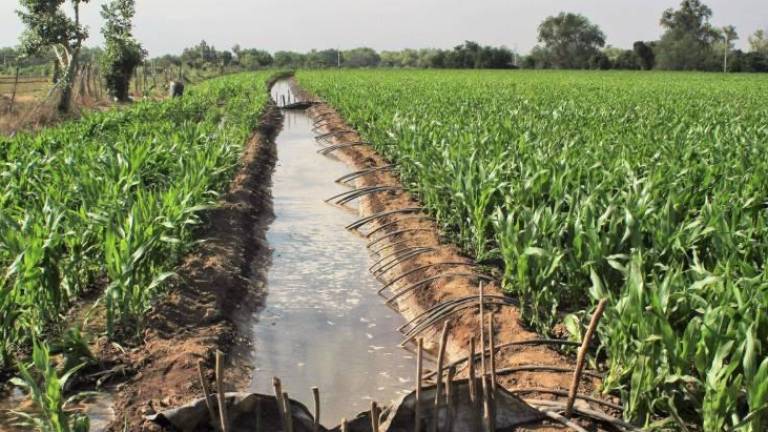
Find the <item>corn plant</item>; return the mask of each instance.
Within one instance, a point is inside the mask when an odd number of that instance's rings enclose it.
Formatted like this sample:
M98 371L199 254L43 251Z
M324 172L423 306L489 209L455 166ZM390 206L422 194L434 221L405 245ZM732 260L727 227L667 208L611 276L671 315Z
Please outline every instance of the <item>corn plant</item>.
M768 76L721 77L707 74L562 72L554 71L376 71L300 71L299 82L334 106L380 153L397 164L403 181L440 222L446 234L477 259L502 262L503 288L520 299L524 319L544 335L561 319L578 333L598 298L612 301L599 329L601 351L607 355L609 368L604 390L622 397L628 420L653 428L680 428L681 423L710 430L762 431L768 423L768 314L768 271L768 157Z
M83 119L35 133L0 138L0 364L9 364L8 353L31 341L30 337L52 327L62 328L62 315L86 289L102 289L101 303L106 307L110 337L120 328L139 331L142 315L161 291L183 253L193 244L194 229L203 222L202 211L213 206L235 171L243 145L256 127L268 97L265 86L269 71L214 79L192 88L184 98L155 102L141 102L124 109L86 115Z

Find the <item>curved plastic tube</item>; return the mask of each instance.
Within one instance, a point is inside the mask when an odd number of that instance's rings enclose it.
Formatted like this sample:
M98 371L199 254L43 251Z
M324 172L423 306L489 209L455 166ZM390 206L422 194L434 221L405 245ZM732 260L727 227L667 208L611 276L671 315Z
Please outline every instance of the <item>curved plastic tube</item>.
M406 208L385 211L368 216L360 219L346 226L346 229L350 230L353 229L357 229L364 225L373 221L380 218L395 214L404 213L412 213L422 211L422 207L412 207Z

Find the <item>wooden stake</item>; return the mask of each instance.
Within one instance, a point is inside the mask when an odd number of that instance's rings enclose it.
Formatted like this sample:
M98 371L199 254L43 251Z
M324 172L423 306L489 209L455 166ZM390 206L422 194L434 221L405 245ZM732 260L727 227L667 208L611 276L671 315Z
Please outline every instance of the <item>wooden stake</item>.
M568 397L566 408L564 413L565 417L571 417L573 406L575 401L579 383L585 361L586 354L593 335L600 319L606 307L607 299L601 299L597 306L596 310L593 314L588 328L578 352L576 369L575 369Z
M293 419L291 402L287 392L283 392L283 410L285 414L286 423L287 427L286 428L286 432L293 432L294 428L293 427Z
M347 420L346 418L342 418L341 423L341 432L348 432L348 425Z
M286 417L284 409L283 395L280 378L273 377L273 387L278 409L281 419L282 426L284 431L287 431L287 424Z
M483 393L484 412L483 417L486 425L487 431L491 432L495 432L495 414L493 413L492 402L493 397L491 393L492 392L490 383L488 375L483 375L482 379Z
M200 382L204 395L207 408L209 413L210 419L211 424L215 424L218 417L215 412L211 399L211 397L207 383L204 374L203 360L199 360L197 364Z
M454 415L453 392L453 382L455 374L455 367L450 367L447 374L446 389L446 401L448 408L448 414L447 423L445 429L449 431L452 430L452 422Z
M312 391L314 403L314 415L313 432L319 432L320 428L320 404L319 387L312 387Z
M475 365L474 359L475 347L475 338L473 335L470 339L470 345L468 361L469 369L468 383L469 387L470 401L475 404L477 395L476 390Z
M372 432L379 432L379 410L376 402L372 400L371 405L371 422Z
M482 377L486 376L487 372L486 364L485 359L485 340L484 329L485 325L484 316L484 298L483 283L481 280L479 287L479 316L480 338L481 369L481 373Z
M217 350L215 356L215 374L217 389L217 395L222 432L228 432L228 421L226 401L224 390L223 363L223 353Z
M423 338L418 338L417 356L416 379L416 389L415 412L415 419L414 432L420 432L421 420L421 401L422 385L423 351Z
M445 321L441 332L437 364L437 381L435 390L434 413L434 417L432 425L432 432L437 432L438 427L440 400L442 391L443 369L444 358L446 346L448 330L448 321Z
M491 388L495 395L496 387L496 373L495 350L495 344L494 327L493 329L494 321L494 313L492 310L489 314L489 319L488 330L489 336L490 350Z

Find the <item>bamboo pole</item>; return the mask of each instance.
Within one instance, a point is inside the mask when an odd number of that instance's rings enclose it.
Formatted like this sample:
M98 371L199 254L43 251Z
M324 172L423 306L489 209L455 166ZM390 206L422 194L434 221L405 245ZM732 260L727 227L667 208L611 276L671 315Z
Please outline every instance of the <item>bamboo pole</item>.
M496 370L495 353L496 349L495 345L494 324L494 313L492 310L489 314L489 321L488 328L490 348L490 364L491 388L495 395L497 383L496 382Z
M416 380L415 420L414 431L416 432L420 432L421 420L421 401L422 385L423 351L423 338L418 338L417 355Z
M485 341L484 328L485 324L484 317L484 297L483 282L481 281L479 285L479 317L480 337L481 371L481 376L485 376L487 373L485 358Z
M217 395L222 432L228 432L228 421L226 401L224 390L223 363L223 353L217 350L215 356L215 374L217 389Z
M205 398L206 406L208 410L210 418L210 422L214 425L217 418L217 416L211 401L211 397L207 383L204 374L203 360L199 360L197 364L200 383L203 390L203 393Z
M273 377L273 385L274 393L276 400L278 411L280 415L282 425L284 431L287 430L287 424L285 412L284 408L283 395L281 383L280 379L276 377Z
M476 389L475 364L474 360L475 346L475 338L473 335L470 339L470 344L468 360L469 371L468 372L468 382L470 397L470 401L475 404L477 395Z
M486 430L490 432L495 432L495 415L493 411L492 404L493 397L490 383L488 375L483 375L482 379L483 391L483 401L484 411L483 416L484 422L486 426Z
M443 324L440 340L437 363L437 381L435 390L434 413L432 427L432 431L436 432L438 429L439 411L442 389L443 371L443 367L449 322L446 320Z
M319 432L320 428L320 404L319 387L312 387L312 391L314 404L314 415L313 432Z
M446 430L451 431L452 429L452 423L454 416L453 391L453 382L455 375L455 367L449 367L448 369L446 385L446 401L448 409L447 421L445 427Z
M572 416L573 405L575 401L587 351L592 338L600 319L604 312L607 303L607 299L601 299L597 306L595 311L593 314L588 328L578 352L576 369L575 369L568 397L566 408L564 414L566 418Z
M287 392L283 392L283 397L282 395L283 403L283 410L285 414L286 423L287 427L286 428L286 432L293 432L294 428L293 422L293 418L291 402Z
M379 411L377 403L375 401L371 401L371 414L370 412L371 420L371 424L372 432L379 432Z

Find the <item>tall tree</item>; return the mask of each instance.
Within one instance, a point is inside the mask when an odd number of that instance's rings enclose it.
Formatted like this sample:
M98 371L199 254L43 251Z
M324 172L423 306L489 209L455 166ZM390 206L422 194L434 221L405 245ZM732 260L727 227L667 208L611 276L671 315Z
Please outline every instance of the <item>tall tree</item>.
M80 22L80 3L88 3L88 0L35 0L20 0L21 10L16 11L26 28L21 37L21 50L26 55L35 55L47 48L52 48L62 71L56 86L59 92L58 111L63 112L69 111L72 95L72 90L77 69L78 61L83 42L88 36L87 30ZM62 8L66 3L70 3L73 17L69 17Z
M581 69L590 67L590 59L600 54L599 48L605 45L605 35L597 25L591 23L589 19L579 14L561 12L559 15L546 18L540 25L538 29L538 40L544 44L544 48L549 64L556 68L569 69Z
M719 39L719 32L708 22L712 15L712 10L698 0L682 0L679 10L668 9L663 13L660 23L662 27L666 29L657 45L656 58L658 67L662 69L683 70L703 69L711 57L713 42Z
M750 47L751 52L762 54L768 56L768 37L763 29L759 29L752 35L748 39Z
M110 96L120 101L126 101L128 97L131 78L137 66L143 61L144 53L140 45L134 38L132 32L132 20L135 14L135 0L113 0L110 2L102 5L101 15L105 21L102 30L105 40L105 50L101 60L106 87Z

